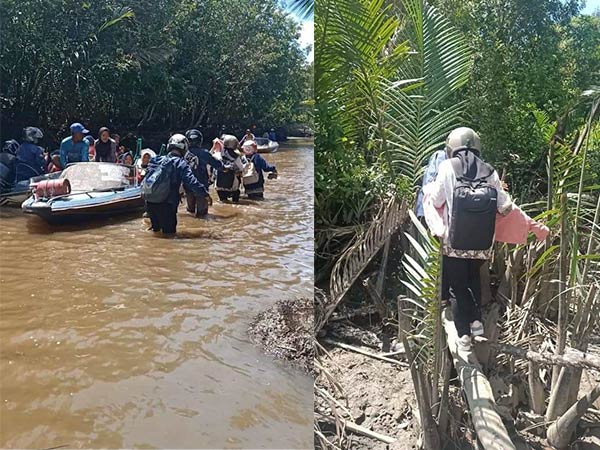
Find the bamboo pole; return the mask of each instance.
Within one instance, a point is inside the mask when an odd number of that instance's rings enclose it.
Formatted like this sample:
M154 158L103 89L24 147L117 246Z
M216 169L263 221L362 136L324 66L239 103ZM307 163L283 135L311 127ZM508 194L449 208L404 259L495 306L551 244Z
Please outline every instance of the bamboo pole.
M366 356L383 361L404 367L408 367L408 363L390 358L377 354L369 352L358 347L336 341L329 339L323 339L322 342L341 348L345 350L350 351Z
M480 365L473 351L466 352L458 350L457 344L458 338L457 332L452 318L450 309L446 308L443 313L443 320L449 349L453 357L455 367L468 402L471 416L479 442L484 450L516 450L497 411L492 389L489 382L483 373Z
M567 291L567 278L570 268L568 262L568 242L567 199L567 195L563 193L560 198L560 213L561 217L560 232L560 247L559 270L559 295L558 299L559 305L557 329L556 352L557 356L563 353L566 342L569 306L569 294ZM560 372L560 367L554 367L552 374L552 381L551 385L554 389ZM555 395L553 391L552 395Z

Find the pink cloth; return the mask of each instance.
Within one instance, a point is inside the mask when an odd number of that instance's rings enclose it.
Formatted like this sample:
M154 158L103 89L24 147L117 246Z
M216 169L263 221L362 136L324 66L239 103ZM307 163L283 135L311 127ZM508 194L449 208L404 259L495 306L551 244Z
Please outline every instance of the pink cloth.
M514 204L512 209L508 214L504 216L500 214L496 214L495 235L495 241L513 244L523 244L527 242L527 238L529 231L533 232L539 241L544 240L547 236L550 230L546 226L534 220Z
M549 231L548 227L534 220L517 206L513 204L512 209L505 217L497 212L495 227L495 241L513 244L523 244L527 242L527 238L529 231L533 232L538 240L543 240L548 236ZM433 235L441 237L445 235L447 224L445 219L446 215L444 210L445 204L437 209L433 204L426 189L424 189L423 205L426 222Z
M210 150L211 153L217 152L221 152L223 149L223 142L221 139L217 138L216 137L213 141L213 145Z

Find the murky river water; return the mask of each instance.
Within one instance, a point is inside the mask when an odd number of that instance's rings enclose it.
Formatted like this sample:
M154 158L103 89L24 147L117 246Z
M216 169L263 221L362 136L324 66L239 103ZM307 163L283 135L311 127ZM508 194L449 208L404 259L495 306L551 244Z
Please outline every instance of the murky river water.
M62 445L73 448L312 448L312 380L263 355L247 340L246 329L253 316L279 298L312 295L313 277L313 155L311 142L296 142L265 158L279 167L280 179L267 182L266 200L260 204L224 205L215 202L211 221L198 221L180 209L178 239L162 239L145 230L139 217L90 224L84 227L51 227L35 217L25 217L17 210L0 212L0 448L48 448Z

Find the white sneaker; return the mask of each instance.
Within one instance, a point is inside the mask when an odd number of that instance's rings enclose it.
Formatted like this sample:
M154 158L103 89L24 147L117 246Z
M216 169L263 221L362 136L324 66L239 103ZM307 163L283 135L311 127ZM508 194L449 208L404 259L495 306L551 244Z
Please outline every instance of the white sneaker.
M477 320L470 324L471 334L474 336L483 336L484 334L484 328L482 322L481 322Z
M470 351L471 349L471 337L468 335L463 335L463 336L459 338L457 342L458 344L458 350L461 351Z

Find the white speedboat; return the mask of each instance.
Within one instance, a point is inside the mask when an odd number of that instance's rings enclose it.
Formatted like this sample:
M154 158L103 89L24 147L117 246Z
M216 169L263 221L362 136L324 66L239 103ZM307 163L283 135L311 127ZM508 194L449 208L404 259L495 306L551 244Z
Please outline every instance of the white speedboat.
M257 151L260 153L273 153L277 151L279 147L278 142L270 140L271 139L260 137L256 137L255 141L257 145Z
M141 196L141 186L137 183L133 167L109 163L84 162L69 166L60 174L60 178L68 180L70 188L67 194L42 196L33 195L23 202L22 208L25 213L37 215L48 222L81 221L103 216L111 217L115 215L133 212L144 207L144 202Z

